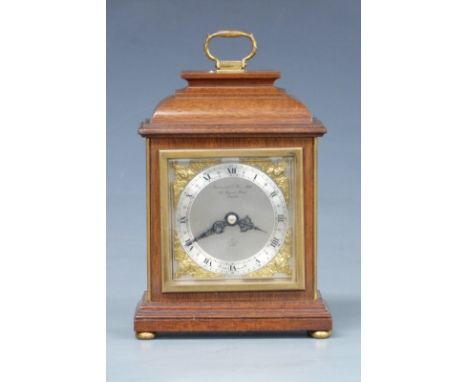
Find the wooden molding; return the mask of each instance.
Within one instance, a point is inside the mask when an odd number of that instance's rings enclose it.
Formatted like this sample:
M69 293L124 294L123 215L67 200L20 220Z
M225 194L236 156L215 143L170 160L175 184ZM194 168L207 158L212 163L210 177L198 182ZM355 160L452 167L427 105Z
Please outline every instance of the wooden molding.
M313 118L306 106L283 90L274 86L274 82L279 76L278 72L213 73L209 72L183 72L181 77L188 81L188 86L163 100L156 108L151 119L143 122L138 132L144 137L175 136L183 136L187 137L200 136L286 136L308 137L321 136L327 132L321 121Z

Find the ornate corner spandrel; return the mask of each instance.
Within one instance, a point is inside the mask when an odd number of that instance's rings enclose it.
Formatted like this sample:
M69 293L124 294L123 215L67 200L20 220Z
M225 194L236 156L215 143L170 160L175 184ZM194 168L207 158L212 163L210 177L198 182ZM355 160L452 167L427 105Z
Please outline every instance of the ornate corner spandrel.
M207 271L194 262L187 254L180 243L179 237L175 236L173 251L174 251L174 257L176 261L175 277L178 279L189 276L195 279L212 279L220 276L215 273Z
M292 275L290 264L290 260L292 256L291 231L288 232L282 247L277 255L267 264L262 268L257 271L248 274L247 277L250 278L270 278L277 274L285 274L288 276Z
M255 167L256 167L268 175L272 179L273 179L282 192L286 201L289 202L290 190L290 185L288 173L289 165L287 161L283 160L247 160L242 162Z
M175 206L179 199L181 193L188 183L201 171L205 168L214 165L218 164L221 162L212 160L206 161L190 161L183 163L179 163L175 161L172 162L171 165L174 175L173 185L172 186L173 197L172 199Z

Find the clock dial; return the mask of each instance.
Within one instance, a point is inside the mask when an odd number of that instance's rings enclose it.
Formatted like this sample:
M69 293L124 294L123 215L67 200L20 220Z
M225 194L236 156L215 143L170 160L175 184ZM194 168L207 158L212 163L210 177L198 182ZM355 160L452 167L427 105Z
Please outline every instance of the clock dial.
M260 269L273 259L278 253L284 242L289 225L288 210L284 196L277 184L264 172L252 166L236 162L220 164L206 168L195 176L186 186L180 195L175 216L178 237L187 255L205 270L226 275L243 275Z
M162 288L164 292L192 291L229 291L302 289L304 285L303 217L302 148L260 148L254 149L160 150L161 214L161 267L163 271Z

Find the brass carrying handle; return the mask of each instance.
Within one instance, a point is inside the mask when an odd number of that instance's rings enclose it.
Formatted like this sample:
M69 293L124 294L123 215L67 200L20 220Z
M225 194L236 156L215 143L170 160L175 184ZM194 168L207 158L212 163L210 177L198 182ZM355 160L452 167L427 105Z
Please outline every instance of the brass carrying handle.
M245 32L236 30L223 30L208 35L205 41L204 46L204 51L207 57L211 60L215 61L216 65L217 72L243 72L246 66L246 62L256 55L257 47L257 43L252 33ZM252 50L247 56L240 60L221 60L212 54L209 49L209 44L211 40L216 37L231 38L244 37L249 39L252 45Z

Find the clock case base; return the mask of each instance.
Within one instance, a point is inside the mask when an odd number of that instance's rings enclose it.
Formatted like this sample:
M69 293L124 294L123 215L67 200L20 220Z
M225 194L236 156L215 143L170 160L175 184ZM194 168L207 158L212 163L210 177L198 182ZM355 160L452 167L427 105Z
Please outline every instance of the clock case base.
M136 309L134 323L134 329L136 333L145 332L155 333L206 332L250 332L331 331L332 327L332 318L325 301L321 298L320 293L316 300L308 300L289 302L270 301L250 303L246 302L233 304L228 301L222 302L171 304L165 304L154 302L147 302L146 291Z

